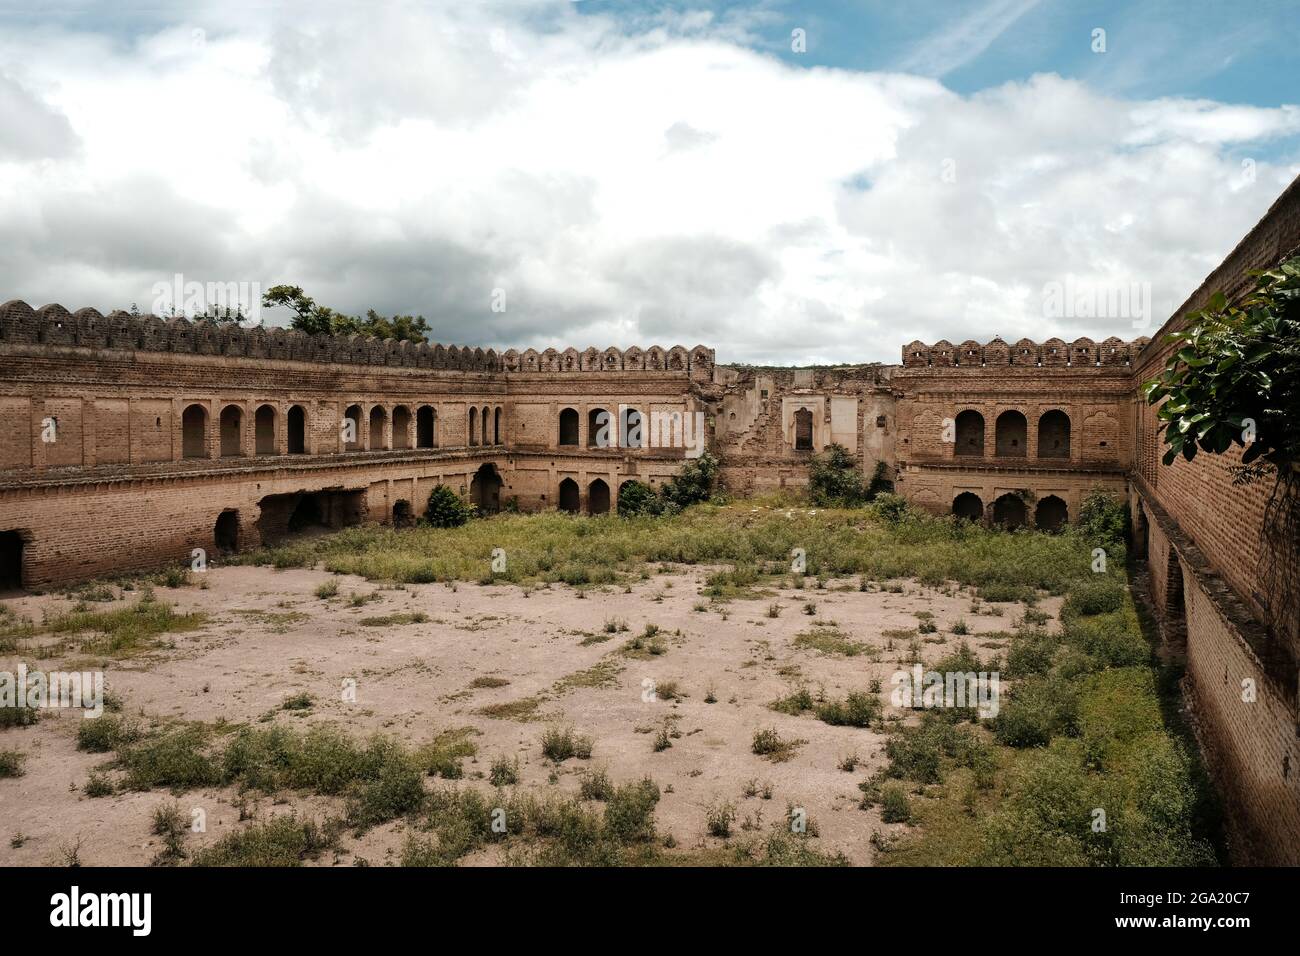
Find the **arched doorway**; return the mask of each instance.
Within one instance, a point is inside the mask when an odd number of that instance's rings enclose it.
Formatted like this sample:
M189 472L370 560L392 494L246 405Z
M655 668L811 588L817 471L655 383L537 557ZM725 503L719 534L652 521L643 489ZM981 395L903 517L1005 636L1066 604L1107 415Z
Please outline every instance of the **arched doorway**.
M394 408L392 418L392 449L405 449L409 448L409 433L411 418L409 410L406 406L400 405Z
M1059 496L1050 495L1038 500L1035 511L1035 525L1039 530L1050 531L1058 531L1068 523L1068 506Z
M470 501L485 513L497 513L500 509L500 493L502 482L494 464L486 463L481 465L472 480L470 488Z
M794 412L794 449L799 450L811 450L813 446L813 416L810 410L802 408Z
M580 506L580 491L577 482L571 478L565 478L560 483L559 489L558 506L560 510L572 513L578 513Z
M220 415L220 457L236 457L242 455L242 411L238 406L230 405L224 408Z
M372 408L369 415L369 426L368 447L370 451L382 450L386 449L384 431L387 420L386 410L381 406L376 405Z
M436 412L431 406L425 405L419 408L417 412L416 431L417 448L435 448L436 436Z
M1027 509L1024 501L1018 494L1008 493L999 497L994 503L993 516L993 523L1008 530L1012 530L1024 526L1027 520Z
M982 414L973 410L965 410L957 415L955 422L955 439L954 456L984 456L985 424Z
M1041 416L1038 431L1038 458L1059 458L1068 459L1070 455L1070 420L1064 411L1052 410Z
M357 451L361 449L360 423L361 423L361 405L355 404L347 408L342 425L343 431L342 439L345 451Z
M609 411L602 408L593 408L588 411L588 447L597 448L607 448L613 446L614 429L613 418Z
M995 428L996 436L996 456L1001 457L1027 457L1027 422L1025 416L1018 411L1011 410L1002 413L997 419Z
M203 406L196 404L186 407L182 415L182 454L184 458L204 458L208 457L206 441L206 424L207 412Z
M287 417L287 449L289 454L302 454L306 453L305 430L305 411L300 405L293 405L289 410Z
M642 413L636 409L628 408L621 411L620 432L620 440L623 446L629 448L642 448L646 446L646 440L644 419Z
M214 542L218 552L227 553L233 553L238 550L239 536L239 515L237 510L229 509L223 511L219 514L214 527Z
M578 412L571 408L566 408L561 411L559 419L559 435L558 444L562 446L577 446L579 439L579 423Z
M981 498L972 492L962 492L953 500L952 512L955 516L976 522L982 521L984 513L984 507Z
M276 455L276 444L275 425L276 413L274 407L268 404L260 405L255 414L255 454L260 455Z
M393 507L392 518L393 527L400 528L409 527L413 522L413 516L410 502L403 499L396 502Z
M599 478L594 480L589 484L588 495L588 513L594 515L607 514L610 509L610 488L604 480Z

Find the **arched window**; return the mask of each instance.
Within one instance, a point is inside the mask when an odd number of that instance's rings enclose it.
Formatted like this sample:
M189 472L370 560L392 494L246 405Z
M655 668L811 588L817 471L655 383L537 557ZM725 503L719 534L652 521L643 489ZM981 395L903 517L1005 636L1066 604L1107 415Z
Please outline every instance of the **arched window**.
M985 424L982 414L973 410L964 410L958 414L955 420L955 437L954 456L984 456Z
M977 522L983 519L984 508L982 500L972 492L964 492L955 497L953 502L952 513L958 517Z
M603 479L595 479L589 484L588 499L588 513L593 515L606 514L610 509L610 490L608 484Z
M559 427L559 439L558 444L562 446L577 446L579 442L579 421L578 412L572 408L565 408L560 412Z
M242 411L237 405L227 405L220 414L220 457L236 457L242 455Z
M432 406L424 405L417 410L416 442L418 448L431 448L436 447L436 411Z
M360 428L362 411L360 405L354 404L346 409L342 425L343 431L342 438L345 451L357 451L361 449L361 443Z
M294 405L289 408L287 419L287 446L289 454L304 454L306 450L306 426L304 409L298 405Z
M1027 422L1025 416L1018 411L1011 410L1001 413L996 422L996 456L1001 457L1027 457Z
M494 423L493 427L494 445L502 445L502 432L501 428L502 420L502 407L496 407L494 413Z
M369 451L385 450L384 428L387 420L386 410L381 406L376 405L371 410L369 416Z
M1070 458L1070 420L1067 414L1060 410L1050 410L1040 417L1038 431L1038 458Z
M558 504L559 509L571 513L578 513L580 505L580 493L578 483L571 478L565 478L560 482Z
M470 406L469 411L468 436L468 444L472 446L477 444L478 422L478 411L477 407Z
M813 446L813 416L811 411L805 408L801 408L794 413L794 449L799 450L811 450Z
M481 413L481 444L487 446L494 443L490 439L490 411L488 407L483 407Z
M277 453L276 442L276 412L273 406L263 403L255 412L255 454L260 455L273 455Z
M606 448L615 446L615 428L612 416L608 410L601 408L594 408L589 410L588 417L588 447L597 448Z
M411 417L409 409L402 404L394 408L392 418L392 449L406 449L410 447L409 436Z

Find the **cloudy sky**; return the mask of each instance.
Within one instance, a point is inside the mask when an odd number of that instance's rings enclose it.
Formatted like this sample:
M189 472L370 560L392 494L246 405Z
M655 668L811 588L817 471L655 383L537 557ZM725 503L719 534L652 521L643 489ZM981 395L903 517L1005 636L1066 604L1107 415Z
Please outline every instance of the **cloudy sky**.
M1300 21L1296 2L994 0L968 2L618 3L518 0L510 2L102 3L0 0L0 300L149 310L159 281L294 283L335 309L425 314L441 342L493 346L711 344L722 361L777 363L895 360L908 340L1150 334L1300 173ZM1087 299L1130 292L1130 305L1090 318Z

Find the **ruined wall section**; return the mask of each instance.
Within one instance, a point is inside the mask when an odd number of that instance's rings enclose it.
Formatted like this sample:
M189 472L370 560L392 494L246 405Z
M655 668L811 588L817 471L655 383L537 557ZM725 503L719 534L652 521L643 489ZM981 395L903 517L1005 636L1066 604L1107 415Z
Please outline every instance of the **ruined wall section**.
M853 455L868 478L880 462L885 462L887 476L893 478L896 407L890 381L896 367L874 364L853 366L800 368L718 367L706 398L714 417L715 446L722 463L721 476L727 489L737 494L763 494L787 488L800 489L807 485L807 460L833 443L841 444Z

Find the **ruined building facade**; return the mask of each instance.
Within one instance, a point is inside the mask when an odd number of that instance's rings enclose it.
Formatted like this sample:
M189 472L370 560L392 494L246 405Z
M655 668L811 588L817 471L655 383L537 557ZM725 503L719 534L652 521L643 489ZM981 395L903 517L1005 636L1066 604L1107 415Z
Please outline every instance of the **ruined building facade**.
M439 482L450 486L488 512L507 506L598 514L616 509L620 490L629 479L657 486L681 470L694 432L720 458L723 482L736 494L760 493L807 484L807 459L834 442L847 447L869 475L880 465L902 495L927 510L1004 524L1055 528L1073 520L1086 493L1100 487L1127 497L1133 519L1135 553L1144 560L1152 603L1168 645L1187 656L1185 696L1205 754L1224 795L1235 856L1257 862L1300 863L1300 721L1296 715L1300 639L1295 621L1266 632L1269 596L1258 577L1266 487L1233 487L1235 452L1162 466L1158 424L1139 387L1159 372L1171 348L1164 338L1220 288L1234 297L1249 288L1248 270L1270 266L1300 249L1300 183L1293 183L1227 259L1151 339L908 343L899 364L787 369L717 365L711 348L489 351L255 329L9 302L0 307L0 588L37 588L188 560L196 547L213 555L275 541L302 527L411 521ZM664 422L687 433L666 436L653 425Z

